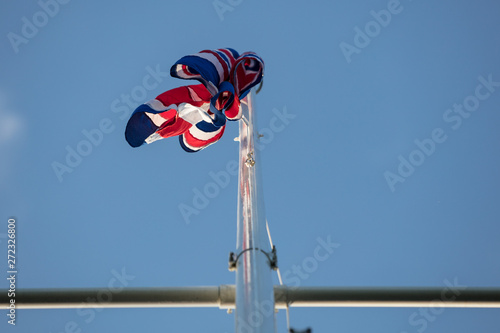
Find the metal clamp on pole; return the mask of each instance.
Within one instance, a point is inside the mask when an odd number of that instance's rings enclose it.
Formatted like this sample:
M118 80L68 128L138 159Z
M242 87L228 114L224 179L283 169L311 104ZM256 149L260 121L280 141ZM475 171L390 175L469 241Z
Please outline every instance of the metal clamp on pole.
M265 254L268 259L270 263L270 268L274 270L277 270L278 266L277 265L277 253L276 248L274 245L271 253L265 252L264 250L257 248L248 248L242 251L237 255L233 252L230 252L229 259L229 263L228 267L229 271L235 271L237 267L237 262L240 257L244 252L252 250L260 251Z

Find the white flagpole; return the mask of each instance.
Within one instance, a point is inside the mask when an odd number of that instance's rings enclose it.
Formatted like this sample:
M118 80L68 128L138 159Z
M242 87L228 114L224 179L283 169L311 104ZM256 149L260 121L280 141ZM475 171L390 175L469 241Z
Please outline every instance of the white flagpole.
M266 221L260 176L261 159L254 143L257 139L255 110L253 106L253 91L242 100L242 118L239 123L239 173L238 196L237 245L237 250L232 259L236 268L235 324L237 333L276 333L274 296L272 278L272 264L274 260L273 253L266 235Z

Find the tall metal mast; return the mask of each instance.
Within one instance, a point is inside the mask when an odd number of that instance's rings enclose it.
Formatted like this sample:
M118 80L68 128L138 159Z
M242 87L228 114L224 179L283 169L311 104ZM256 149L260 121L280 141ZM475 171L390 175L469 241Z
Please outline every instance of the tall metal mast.
M267 333L276 332L274 308L274 296L272 278L273 253L268 241L266 232L264 202L263 198L260 174L261 161L254 142L257 138L255 110L253 104L253 91L242 100L242 119L239 123L239 172L238 195L237 244L237 250L232 259L236 269L235 323L237 333L245 333L250 332L259 333L263 332Z

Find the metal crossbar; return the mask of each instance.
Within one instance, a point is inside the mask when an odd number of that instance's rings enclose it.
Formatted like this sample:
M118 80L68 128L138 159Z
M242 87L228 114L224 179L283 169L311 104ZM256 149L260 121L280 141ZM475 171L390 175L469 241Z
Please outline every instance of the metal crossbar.
M464 290L455 290L444 288L405 288L301 287L295 288L283 286L274 286L275 309L285 309L287 303L292 307L434 307L457 308L500 308L500 288L468 288ZM79 308L170 308L193 307L217 307L221 309L235 309L235 285L230 285L213 286L124 289L118 292L110 294L108 289L52 289L16 290L16 309L56 309ZM0 297L0 309L9 309L9 297L3 293Z

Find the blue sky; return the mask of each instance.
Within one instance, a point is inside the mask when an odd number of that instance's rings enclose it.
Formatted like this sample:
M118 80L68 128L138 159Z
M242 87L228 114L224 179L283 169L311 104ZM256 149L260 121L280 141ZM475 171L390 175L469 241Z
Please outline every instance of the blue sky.
M214 181L211 174L221 174L237 157L237 123L230 123L221 141L196 154L185 153L174 138L132 150L123 139L127 113L142 103L171 88L188 83L166 76L171 65L182 56L203 50L226 47L259 53L266 65L263 89L256 99L259 127L268 134L262 152L262 172L267 214L285 283L306 286L419 286L446 287L448 282L467 287L500 287L499 159L500 53L500 5L492 1L345 1L325 2L249 1L119 1L97 2L45 1L2 2L0 13L0 153L1 251L6 251L7 219L14 216L17 222L17 288L105 288L118 273L127 287L192 286L234 284L234 273L227 270L227 257L236 247L236 175L204 205L198 205L199 214L186 217L179 212L182 205L194 206L195 193ZM154 332L177 331L234 332L234 316L218 309L107 309L90 314L69 310L19 310L15 328L2 315L1 332ZM291 309L291 324L297 328L312 327L315 332L498 332L499 309L438 309L424 317L417 308L389 309ZM313 257L321 238L339 244L324 261ZM278 332L286 332L284 311L277 315ZM54 171L54 165L66 166L64 173ZM5 275L7 262L0 263ZM283 125L273 131L273 124Z

